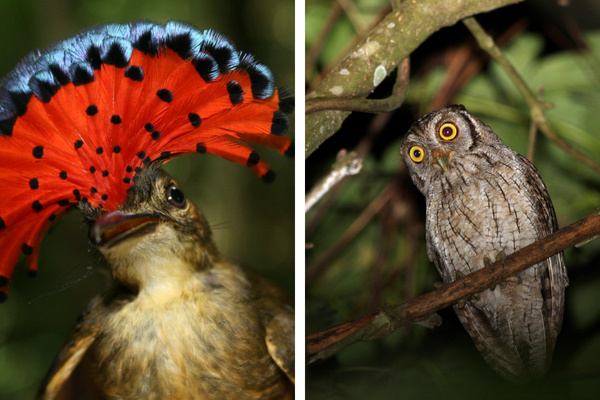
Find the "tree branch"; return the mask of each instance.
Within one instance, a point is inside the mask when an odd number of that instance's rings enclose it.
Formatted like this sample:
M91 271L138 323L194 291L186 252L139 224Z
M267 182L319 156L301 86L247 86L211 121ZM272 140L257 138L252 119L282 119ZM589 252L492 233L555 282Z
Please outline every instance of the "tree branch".
M333 355L347 346L359 342L387 336L409 322L417 322L424 323L428 326L437 326L441 321L435 312L458 302L495 285L551 256L600 233L600 209L591 215L568 226L506 257L504 264L500 261L496 262L489 268L483 268L459 280L433 291L417 297L404 304L388 306L381 310L366 315L356 320L306 336L306 355L309 363Z
M322 97L366 98L375 88L380 81L373 79L377 72L383 71L386 75L395 69L402 60L406 57L434 32L445 26L450 26L469 16L518 2L520 0L468 0L458 1L436 0L421 0L412 2L402 2L377 25L369 34L312 92L307 95L307 99ZM321 111L305 116L306 135L305 156L308 157L324 141L336 132L350 112L346 111Z
M539 100L536 96L529 88L519 74L497 46L495 44L492 37L487 34L474 18L470 17L463 20L464 25L468 28L475 38L481 48L489 54L501 67L513 82L526 101L529 107L531 120L545 136L565 151L586 165L600 172L600 165L587 157L555 133L548 123L544 112L553 105Z
M383 113L390 112L400 107L403 103L408 87L410 72L410 61L408 56L400 65L392 94L387 99L371 99L349 98L329 97L308 99L305 103L305 115L320 111L329 110L352 111L370 113Z
M333 165L332 170L313 187L305 197L305 213L316 203L334 186L346 176L358 174L362 168L362 164L363 158L355 152L348 153L345 149L339 151L338 153L336 163Z

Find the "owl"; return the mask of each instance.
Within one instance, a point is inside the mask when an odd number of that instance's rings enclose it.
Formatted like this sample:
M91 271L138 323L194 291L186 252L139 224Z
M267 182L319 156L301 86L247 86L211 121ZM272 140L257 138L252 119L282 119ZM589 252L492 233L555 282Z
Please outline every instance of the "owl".
M426 240L429 259L434 262L445 285L491 264L491 260L498 260L558 230L554 209L538 170L525 158L504 144L488 125L469 114L463 105L453 105L425 114L411 126L400 151L414 183L426 198ZM564 291L568 281L563 254L559 253L510 278L454 307L455 312L487 363L502 376L514 382L542 377L549 367L556 340L561 327L564 307Z

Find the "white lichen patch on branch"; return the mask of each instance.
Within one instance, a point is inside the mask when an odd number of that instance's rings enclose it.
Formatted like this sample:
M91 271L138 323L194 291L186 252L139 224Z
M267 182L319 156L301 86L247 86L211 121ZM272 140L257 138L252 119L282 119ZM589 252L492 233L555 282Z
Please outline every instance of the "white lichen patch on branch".
M344 90L343 86L339 85L338 85L331 87L329 90L332 94L336 96L340 96L343 94Z
M350 58L366 58L371 56L375 54L378 50L382 48L378 41L367 41L366 43L357 50L353 52L350 56Z
M384 65L378 65L374 72L373 79L373 83L374 87L376 87L384 80L387 75L387 71Z

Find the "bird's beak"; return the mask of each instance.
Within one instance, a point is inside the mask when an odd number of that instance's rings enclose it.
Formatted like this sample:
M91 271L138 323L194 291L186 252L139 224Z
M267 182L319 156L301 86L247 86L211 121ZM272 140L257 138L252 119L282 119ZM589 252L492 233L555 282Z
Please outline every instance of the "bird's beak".
M448 172L448 168L449 152L442 150L438 149L434 149L432 152L432 156L436 163L441 167L444 172Z
M103 215L89 228L89 239L92 244L99 247L110 247L128 238L135 236L142 236L153 231L161 220L163 220L160 216L153 214L130 214L119 211L114 211Z

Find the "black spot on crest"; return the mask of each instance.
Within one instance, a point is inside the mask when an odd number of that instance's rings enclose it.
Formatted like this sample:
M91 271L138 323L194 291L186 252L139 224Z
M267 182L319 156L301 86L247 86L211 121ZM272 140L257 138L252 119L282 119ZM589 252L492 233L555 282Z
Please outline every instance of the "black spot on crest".
M96 105L91 105L86 108L86 114L89 116L93 116L97 114L98 113L98 109Z
M126 57L126 53L121 44L115 41L113 42L108 51L105 55L102 60L105 64L112 65L118 68L123 68L128 65L129 61Z
M227 90L229 94L230 100L233 105L241 104L243 102L244 98L244 91L241 85L237 81L233 80L227 83Z
M258 153L253 151L250 154L247 161L247 165L250 166L257 165L260 160L260 157Z
M181 58L185 60L191 57L191 40L189 32L174 36L168 36L166 40L166 46L177 53Z
M131 65L126 68L125 73L125 77L139 82L143 80L144 78L144 72L142 68L136 65Z
M94 68L88 63L83 62L74 65L69 68L73 71L71 73L74 86L80 86L94 81Z
M88 50L87 55L87 59L89 62L91 67L95 70L99 70L101 67L102 63L102 59L101 55L100 48L94 45L92 45Z
M77 149L81 148L84 143L82 140L79 140L75 141L74 145L75 149Z
M23 254L27 256L32 254L33 252L33 248L26 243L23 243L22 247L21 248Z
M112 116L111 117L110 122L115 125L117 125L121 123L122 121L121 117L118 115L114 115Z
M264 182L269 183L273 182L275 178L275 173L269 170L269 171L266 172L261 178Z
M34 178L30 180L29 183L30 188L34 190L39 188L39 182L37 178Z
M44 151L44 147L42 146L37 146L33 149L32 153L35 158L40 159L42 158Z
M159 89L156 93L157 96L163 101L167 103L170 103L173 99L173 95L171 91L167 89Z
M195 113L189 113L188 116L188 118L190 122L193 127L199 127L201 124L201 119L199 115Z
M289 147L285 150L284 155L285 155L289 157L294 157L295 155L295 146L294 142L291 142Z
M38 212L42 210L43 208L42 204L37 200L33 202L32 205L33 210L37 211Z

